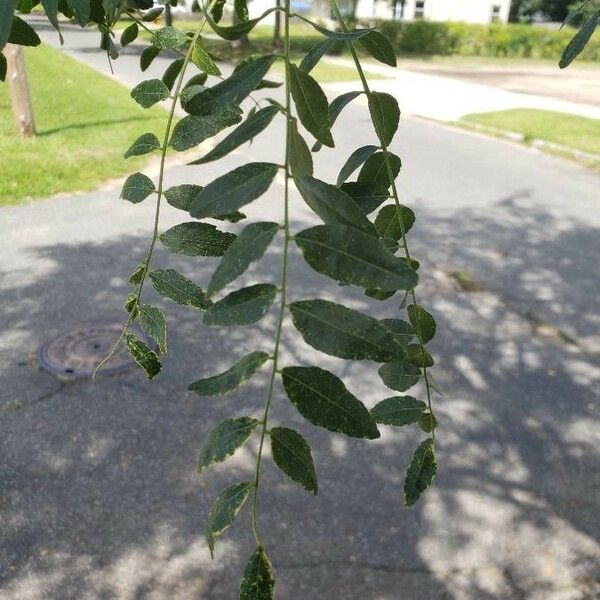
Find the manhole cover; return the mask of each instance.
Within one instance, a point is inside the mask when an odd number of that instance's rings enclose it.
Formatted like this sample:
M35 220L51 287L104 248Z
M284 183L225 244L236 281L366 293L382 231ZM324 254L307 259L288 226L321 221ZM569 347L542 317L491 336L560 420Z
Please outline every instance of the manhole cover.
M39 353L40 366L53 373L69 377L80 378L90 377L97 364L107 355L115 341L122 331L123 324L98 324L78 327L48 342L41 347ZM122 348L100 369L99 374L114 374L129 369L134 363L126 349Z

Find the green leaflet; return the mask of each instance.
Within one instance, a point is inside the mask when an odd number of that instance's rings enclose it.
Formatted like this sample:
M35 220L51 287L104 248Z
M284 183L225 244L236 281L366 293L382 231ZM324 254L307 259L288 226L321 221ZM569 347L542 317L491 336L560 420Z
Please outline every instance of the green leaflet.
M316 367L285 367L282 371L283 386L288 397L302 415L312 423L335 432L343 433L351 437L377 439L380 435L376 425L365 406L354 396L348 391L342 381L330 372Z
M408 323L400 319L391 318L381 319L381 323L389 329L396 338L400 345L405 346L411 342L415 334L413 327Z
M421 346L421 344L409 344L406 349L406 360L420 368L431 367L434 365L434 361L431 355L427 351L426 349Z
M326 275L343 284L353 284L365 287L379 287L386 290L415 288L418 280L417 274L405 265L403 261L391 255L381 241L354 228L340 225L320 225L302 231L295 235L295 240L308 264L319 273Z
M172 61L163 74L162 81L169 90L173 89L175 82L181 71L183 67L184 62L183 58Z
M63 41L64 42L62 34L60 30L58 19L58 0L41 0L42 8L43 6L45 12L48 19L59 34L59 39L62 45ZM0 51L2 47L2 43L0 43ZM8 2L9 6L12 2ZM0 17L0 21L2 20Z
M328 37L310 49L303 58L299 66L302 71L309 73L316 66L319 61L336 43L335 39Z
M309 75L291 63L289 71L289 83L299 119L303 125L315 138L326 146L333 147L334 143L328 121L328 104L326 96L317 82Z
M236 237L234 234L220 231L212 224L192 222L187 222L176 225L165 232L160 237L161 242L173 253L191 256L211 256L215 257L222 256Z
M338 224L357 228L369 235L376 235L375 228L362 211L347 194L337 187L309 176L303 176L294 180L301 195L310 208L327 224L334 225Z
M396 99L388 93L372 92L368 96L368 105L371 116L377 132L381 135L386 145L391 142L397 130L400 117L400 110Z
M237 106L225 106L207 116L201 116L189 115L178 121L173 130L170 140L170 144L175 150L182 151L187 150L214 136L222 130L241 121L242 110Z
M208 53L202 46L200 40L197 40L192 50L191 59L200 70L209 75L220 76L221 72L219 68Z
M275 56L267 55L251 61L242 68L236 71L226 79L218 84L195 95L188 101L184 103L184 107L187 112L194 115L207 115L225 105L236 105L241 103L260 83L274 62Z
M340 189L352 197L354 201L363 211L367 215L373 212L379 206L389 198L389 193L385 186L374 182L349 182L341 184Z
M212 295L233 281L247 269L251 263L261 258L279 229L279 224L271 222L257 222L247 225L229 247L225 253L219 265L215 271L208 285L208 296Z
M156 353L151 350L144 342L140 340L131 332L127 332L125 335L125 340L126 346L130 354L137 364L144 369L149 380L151 380L159 374L162 366Z
M153 33L151 41L152 45L160 49L175 49L180 47L189 42L189 37L182 31L174 27L168 26L159 29Z
M378 372L382 380L386 386L397 391L406 391L420 380L421 372L419 368L410 362L404 361L395 361L384 364L380 367Z
M425 403L416 399L411 396L394 396L383 400L376 405L371 411L371 415L376 423L397 426L401 426L419 422L423 412L427 407Z
M378 362L388 362L404 357L404 350L390 330L378 320L342 305L324 300L316 299L294 302L289 306L294 324L307 343L318 350L337 357L353 360L372 360Z
M426 433L431 433L437 426L437 421L435 417L432 413L428 412L424 412L421 416L419 420L419 424L422 430Z
M392 297L396 292L395 290L383 290L379 288L366 288L364 292L365 296L372 298L379 301L384 301Z
M356 29L349 31L335 31L329 30L317 24L310 21L307 21L313 28L329 38L339 41L343 41L348 42L357 40L362 38L369 34L372 30L370 29Z
M151 194L155 192L155 186L151 179L142 173L136 172L128 177L125 182L121 194L121 198L133 203L137 203L141 202Z
M388 187L392 184L389 178L389 174L385 159L385 154L382 152L377 152L370 157L364 164L359 173L357 181L363 183L370 182ZM394 154L388 152L394 179L398 176L401 168L401 159Z
M31 47L38 46L41 42L39 36L29 24L18 16L14 15L14 18L12 22L12 27L7 41L10 43L22 46L27 46Z
M247 4L247 0L234 0L234 11L236 16L239 21L244 22L249 21L249 14Z
M16 0L6 0L0 4L0 51L3 49L9 38L11 32L16 4Z
M165 199L167 200L167 203L174 207L188 212L194 197L203 189L202 186L191 184L183 184L171 187L164 192Z
M378 61L393 67L397 66L395 51L389 39L383 34L376 30L371 30L368 34L359 39L359 43L370 55Z
M267 353L260 351L255 351L245 356L232 367L224 372L215 376L199 380L189 385L188 389L202 396L213 396L226 394L237 388L256 373L269 358Z
M283 472L310 492L317 494L318 488L314 465L309 444L301 435L292 429L281 427L273 427L270 431L272 457L275 463Z
M244 121L232 132L222 140L210 151L204 156L188 164L204 164L222 158L246 142L251 140L268 126L274 117L278 112L278 108L273 106L268 106L259 110Z
M207 19L211 27L219 37L229 41L234 41L239 39L248 34L257 24L261 20L269 14L278 9L274 8L271 8L255 19L247 20L232 26L225 27L217 25L212 19L208 18Z
M147 264L144 262L139 265L129 277L129 282L133 285L139 285L144 279L147 268Z
M334 99L329 106L328 113L328 117L329 127L332 128L335 122L342 111L347 105L364 92L360 91L355 91L342 94ZM312 150L315 152L319 151L322 147L321 142L317 141L313 146Z
M277 164L256 162L243 165L218 178L207 185L203 189L194 199L190 208L190 215L196 218L203 218L231 212L253 201L267 191L279 168Z
M132 156L137 156L146 154L161 148L158 138L152 133L146 133L138 137L126 152L123 158L128 158Z
M199 309L204 310L210 306L210 302L206 297L202 289L195 283L173 269L158 269L148 273L154 288L162 296L172 300L179 304L192 306Z
M142 52L140 56L140 68L142 72L148 69L149 67L160 52L160 48L153 46L147 46Z
M223 10L226 0L215 0L210 6L210 13L215 23L217 23L222 19Z
M394 205L387 205L381 208L375 220L375 228L380 237L386 237L398 241L411 229L415 221L415 214L411 209L403 205L398 206Z
M73 13L79 25L83 28L89 22L90 18L90 0L66 0L67 4Z
M255 284L232 292L209 308L204 317L204 324L210 326L222 326L245 325L254 323L261 319L269 309L275 298L277 291L276 286L271 284Z
M142 16L142 21L147 22L151 22L156 20L164 11L164 7L160 6L151 9Z
M290 171L294 177L299 177L307 175L312 175L313 171L313 164L311 152L306 142L298 130L297 121L294 117L290 120L289 137L289 154L288 159Z
M361 147L354 151L347 160L340 171L336 183L338 187L342 185L353 172L359 167L371 156L378 150L378 146L370 145Z
M241 446L247 441L255 427L260 424L259 420L249 417L245 417L230 418L226 419L209 432L199 451L198 460L198 472L199 474L206 468L212 464L222 462L232 455Z
M224 490L215 500L209 512L205 529L207 540L212 558L214 558L214 548L215 538L223 533L234 521L238 513L243 506L253 486L253 482L243 482L233 485Z
M405 504L410 507L415 504L423 493L432 482L437 470L437 467L434 450L433 440L430 438L421 443L417 448L414 453L406 475L404 484Z
M144 304L139 307L139 321L142 331L150 338L155 341L161 353L165 354L167 351L167 326L164 314L155 306L148 304Z
M0 81L5 81L7 72L7 61L5 55L0 52Z
M571 40L563 52L558 66L562 69L570 65L575 58L581 53L591 38L600 21L600 10L588 18L583 24L579 30Z
M435 336L436 328L436 323L433 317L430 313L420 306L412 303L407 310L410 322L411 323L420 339L424 344L428 342Z
M134 100L144 108L148 108L157 103L169 97L170 94L169 89L160 79L152 79L142 82L132 89L131 96Z
M265 552L264 548L258 547L250 558L245 568L243 577L240 588L239 600L273 600L274 578L271 564Z
M137 39L139 33L139 29L137 23L133 23L127 27L122 33L120 39L120 44L124 47L130 44Z

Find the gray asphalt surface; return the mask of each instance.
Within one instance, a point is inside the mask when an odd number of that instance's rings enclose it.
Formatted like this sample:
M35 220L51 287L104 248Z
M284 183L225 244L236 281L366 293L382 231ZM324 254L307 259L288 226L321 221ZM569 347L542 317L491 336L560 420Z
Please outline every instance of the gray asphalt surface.
M320 487L319 496L310 497L267 462L260 498L260 521L278 578L280 600L592 599L600 595L600 497L598 385L600 378L598 305L600 240L599 177L573 164L513 145L416 120L404 120L393 149L405 159L399 182L406 203L415 208L419 222L411 236L413 254L423 263L420 298L437 315L438 335L431 345L437 364L434 372L446 396L437 399L439 473L434 486L412 510L402 507L401 484L411 452L423 435L414 429L386 429L378 442L353 441L306 424L278 388L272 420L301 430L312 443ZM204 399L186 393L187 382L223 369L250 350L271 347L274 310L255 328L204 328L199 313L147 296L167 309L171 347L160 379L149 384L138 371L97 381L62 382L37 368L32 357L41 343L82 322L121 320L128 275L145 253L153 216L150 204L134 206L119 200L120 187L0 209L0 381L0 598L4 600L73 599L232 600L252 545L247 510L218 544L217 560L211 562L202 533L204 517L214 497L229 483L251 477L257 440L198 480L194 466L196 450L208 430L227 415L258 414L263 404L266 371L229 397ZM286 363L318 363L342 376L350 390L370 406L388 395L370 362L346 363L316 353L295 338L289 324L284 340ZM380 316L394 316L398 301L368 304L357 289L341 288L311 271L293 251L290 298L345 298L354 306ZM167 183L206 182L246 160L278 160L282 151L283 123L278 121L250 147L209 167L172 167ZM331 181L349 151L373 140L364 107L352 105L334 129L337 151L323 151L317 175ZM210 260L176 257L159 248L154 265L173 266L205 284L216 263ZM96 37L68 28L67 52L94 65L105 64L93 49ZM277 184L247 212L251 218L278 219L281 214L281 187ZM238 284L277 279L278 244ZM117 76L131 84L138 80L134 47L117 65ZM480 290L464 292L450 276L454 271L467 271ZM313 221L296 196L293 214L294 231ZM162 229L183 218L166 207ZM562 340L558 330L575 337L579 346Z

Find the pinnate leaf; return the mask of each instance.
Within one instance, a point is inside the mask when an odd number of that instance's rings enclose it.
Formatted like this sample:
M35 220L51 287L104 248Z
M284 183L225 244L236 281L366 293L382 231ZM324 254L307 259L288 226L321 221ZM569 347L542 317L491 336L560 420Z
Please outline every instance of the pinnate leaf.
M291 429L283 427L273 427L270 431L272 457L275 463L283 472L310 492L317 494L318 488L315 470L310 447L307 441L297 432Z
M317 367L297 367L285 367L282 371L283 386L288 397L302 415L312 423L335 432L343 433L351 437L375 439L380 435L376 425L365 406L354 396L348 391L342 381L330 372Z
M260 351L255 351L245 356L232 367L224 372L215 376L198 380L190 385L187 389L203 396L213 396L226 394L237 388L256 373L269 358L267 353Z

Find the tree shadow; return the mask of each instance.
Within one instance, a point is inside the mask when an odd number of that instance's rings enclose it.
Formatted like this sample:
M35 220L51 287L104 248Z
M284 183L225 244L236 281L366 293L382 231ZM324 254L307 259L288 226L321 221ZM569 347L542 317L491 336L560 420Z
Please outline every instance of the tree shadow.
M414 252L424 262L421 298L436 314L439 332L431 347L437 361L436 378L446 395L435 400L440 422L438 437L439 474L433 487L413 509L402 507L402 479L412 451L424 435L414 428L382 428L382 439L372 442L348 439L308 425L285 398L278 383L272 419L301 431L312 444L320 486L318 497L309 496L267 463L259 500L259 520L279 579L278 595L287 600L314 598L377 600L461 598L554 598L567 588L579 599L593 596L600 566L598 508L598 417L592 401L598 390L598 366L592 357L559 340L538 335L527 318L512 307L537 289L528 279L514 276L522 269L550 279L565 309L555 306L555 316L571 316L573 295L590 293L594 286L586 273L597 247L597 230L576 223L558 224L542 211L519 207L520 220L500 228L497 214L462 213L453 217L422 211L421 219L440 236L431 249L418 229L414 234ZM243 354L272 344L275 309L257 326L242 328L206 328L198 312L161 301L148 289L148 298L166 308L171 331L163 375L151 384L137 371L99 380L62 383L31 366L27 356L43 341L82 321L114 321L123 317L120 307L128 291L127 275L146 251L146 238L128 234L103 243L64 243L32 250L44 273L5 279L0 291L2 408L0 424L0 504L3 526L0 535L0 598L160 598L233 599L244 564L252 549L247 510L219 542L217 560L211 563L202 534L205 515L214 498L226 485L252 477L256 440L198 480L194 471L194 456L203 437L219 420L235 414L259 414L264 400L266 370L228 397L199 399L185 391L189 381L225 369ZM284 341L284 364L315 364L335 371L368 406L391 394L379 381L374 363L346 363L312 351L288 331ZM290 298L329 297L380 317L395 315L398 299L374 304L353 288L340 288L312 271L292 252ZM169 256L160 249L156 264L173 266L205 285L217 261ZM277 279L280 258L276 245L236 285ZM465 267L484 282L487 291L466 294L446 273ZM507 260L493 260L488 253L517 245ZM494 208L510 214L517 199L499 199ZM555 268L557 255L570 257L569 269ZM507 296L503 281L513 282Z
M116 119L93 121L82 123L75 123L37 132L37 137L44 137L69 130L82 130L91 128L116 125L125 123L145 121L156 121L156 116L132 116L132 117Z

